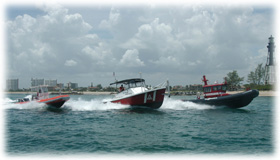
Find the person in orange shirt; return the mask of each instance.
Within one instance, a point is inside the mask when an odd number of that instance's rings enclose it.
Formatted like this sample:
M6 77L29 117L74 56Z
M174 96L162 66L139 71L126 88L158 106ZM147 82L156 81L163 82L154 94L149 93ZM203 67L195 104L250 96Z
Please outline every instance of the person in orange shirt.
M124 88L122 84L119 89L120 92L124 91Z

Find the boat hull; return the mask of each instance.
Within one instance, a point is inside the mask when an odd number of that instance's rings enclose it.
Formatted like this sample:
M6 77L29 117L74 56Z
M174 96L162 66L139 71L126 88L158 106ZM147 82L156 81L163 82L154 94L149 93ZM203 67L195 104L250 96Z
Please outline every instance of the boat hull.
M244 92L230 95L219 97L203 99L187 100L182 100L185 101L189 101L194 103L211 105L218 106L226 106L232 108L239 108L244 107L251 103L252 100L259 95L259 91L257 90L251 90Z
M64 103L70 99L69 95L61 95L59 96L58 96L50 98L38 100L36 100L36 102L41 103L43 103L47 105L55 108L59 108L64 105ZM32 101L27 101L23 102L19 102L16 104L23 104L31 102Z
M117 103L125 105L135 106L146 107L154 109L156 109L160 108L163 102L164 98L165 88L161 88L159 89L151 90L143 92L138 94L132 95L117 99L114 99L109 102L113 103Z

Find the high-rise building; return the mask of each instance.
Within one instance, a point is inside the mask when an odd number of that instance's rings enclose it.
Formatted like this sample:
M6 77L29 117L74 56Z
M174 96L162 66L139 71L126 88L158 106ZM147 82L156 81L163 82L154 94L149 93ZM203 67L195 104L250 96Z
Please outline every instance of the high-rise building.
M64 89L64 84L62 83L58 83L57 86L59 89Z
M9 91L15 91L19 89L19 79L8 79L6 82L6 89Z
M31 78L31 87L42 85L44 85L44 79L36 79L38 78L35 79Z
M45 80L45 85L52 87L56 87L57 85L57 80Z
M73 83L69 82L68 84L67 82L67 87L70 89L77 89L78 87L78 83Z

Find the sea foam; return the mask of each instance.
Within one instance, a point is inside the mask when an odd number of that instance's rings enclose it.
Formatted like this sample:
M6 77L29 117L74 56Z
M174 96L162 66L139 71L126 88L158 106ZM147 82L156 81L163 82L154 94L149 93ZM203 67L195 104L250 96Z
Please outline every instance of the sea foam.
M42 103L39 103L35 101L30 102L22 104L10 103L14 101L6 99L3 105L4 109L43 109L46 105Z
M61 109L69 109L75 111L84 111L105 110L115 110L129 108L129 105L125 105L113 103L107 102L109 103L103 103L104 100L100 99L96 99L86 100L80 97L77 99L71 99L64 104ZM163 110L167 109L172 110L183 110L194 109L198 110L211 109L215 109L215 107L213 106L206 105L200 104L196 104L192 102L184 102L179 99L168 98L166 96L160 109ZM42 103L40 103L33 101L28 103L22 104L20 104L10 103L14 101L12 99L6 98L3 105L5 109L40 109L45 107L46 105Z
M214 109L216 108L213 106L201 104L197 104L192 102L187 101L185 102L179 99L165 98L163 104L162 103L161 109L165 109L180 110L197 109L197 110Z
M85 100L81 98L78 98L78 100L74 100L70 99L70 100L66 102L64 107L70 109L74 111L87 111L100 110L104 110L121 109L127 108L130 106L126 105L111 103L103 103L103 101L99 99Z

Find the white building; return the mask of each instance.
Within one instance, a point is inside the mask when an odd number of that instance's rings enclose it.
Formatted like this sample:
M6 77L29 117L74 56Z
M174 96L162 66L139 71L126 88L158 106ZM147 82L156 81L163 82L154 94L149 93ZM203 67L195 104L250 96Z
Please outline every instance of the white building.
M67 82L67 87L70 89L77 89L78 87L78 83L73 83L69 82L68 84Z
M44 79L36 79L38 78L35 79L31 78L31 87L42 85L44 85Z
M45 85L52 87L56 87L57 85L57 80L45 80Z
M19 79L8 79L6 82L6 89L9 91L15 91L19 89Z

